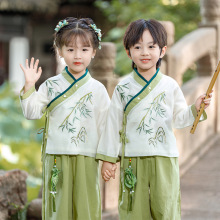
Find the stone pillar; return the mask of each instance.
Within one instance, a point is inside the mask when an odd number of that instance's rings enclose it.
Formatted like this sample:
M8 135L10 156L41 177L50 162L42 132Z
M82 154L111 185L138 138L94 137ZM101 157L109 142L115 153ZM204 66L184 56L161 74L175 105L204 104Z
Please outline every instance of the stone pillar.
M29 59L29 43L27 38L23 37L15 37L10 40L9 51L9 81L12 85L13 89L15 93L19 93L23 86L25 81L23 72L20 67L19 64L23 64L21 65L25 66L25 61L28 57Z
M175 36L175 27L173 22L169 21L160 21L160 22L164 27L167 33L167 52L168 52L170 48L174 43L175 39L174 40ZM162 72L163 73L167 75L169 74L168 71L167 57L165 53L165 56L163 57L160 69Z
M105 42L101 43L101 47L102 46L101 50L97 50L95 58L92 61L89 67L89 70L93 78L97 79L99 81L104 84L108 92L110 97L112 96L114 89L118 82L118 80L114 75L115 62L116 52L116 48L114 44L109 42Z
M209 24L207 25L214 24L219 24L220 22L220 0L201 0L200 3L200 11L202 18L202 24Z
M208 75L213 75L214 72L217 64L220 59L220 0L200 0L200 11L202 18L201 27L212 27L216 29L216 33L217 37L215 38L217 39L216 46L207 56L198 61L198 69L201 70L205 70L205 68L208 72L209 70ZM219 106L220 102L220 78L219 76L215 86L216 104L216 110L217 108L216 115L216 131L220 132L220 119L219 114L220 116L220 110ZM204 74L204 71L201 71L202 74ZM207 67L208 63L210 65Z

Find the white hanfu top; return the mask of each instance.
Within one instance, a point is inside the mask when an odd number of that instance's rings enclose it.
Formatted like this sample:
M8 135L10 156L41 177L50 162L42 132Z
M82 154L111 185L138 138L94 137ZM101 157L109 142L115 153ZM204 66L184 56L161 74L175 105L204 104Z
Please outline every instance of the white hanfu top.
M76 80L66 67L61 74L50 78L47 80L40 86L37 92L34 87L32 88L24 94L22 89L20 97L21 103L24 116L28 119L38 119L42 117L45 111L47 111L48 122L46 134L45 133L46 141L46 148L44 151L49 154L83 155L88 156L95 157L99 139L102 131L103 131L110 100L107 92L103 84L92 78L87 70L85 74Z
M117 85L114 91L108 113L105 130L102 134L99 144L96 158L99 159L115 163L118 157L123 154L123 140L125 144L123 157L153 156L178 157L179 155L176 144L176 140L173 132L173 128L183 128L192 125L197 113L194 105L189 107L186 102L183 94L179 86L175 80L170 77L163 74L158 70L149 82L138 73L136 68L131 74Z

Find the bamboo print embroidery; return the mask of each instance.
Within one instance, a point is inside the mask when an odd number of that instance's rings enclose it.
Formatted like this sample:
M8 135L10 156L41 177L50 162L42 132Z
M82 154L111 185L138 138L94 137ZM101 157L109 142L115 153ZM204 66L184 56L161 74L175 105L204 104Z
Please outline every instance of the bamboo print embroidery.
M153 132L151 127L150 129L151 122L156 120L154 119L158 116L160 116L162 119L164 116L165 110L162 108L161 103L162 102L166 103L165 102L165 92L163 92L158 95L158 96L154 98L153 102L151 103L149 108L146 108L147 112L146 113L139 124L137 129L135 130L139 131L139 135L142 131L146 134L152 134ZM146 118L146 116L148 120L146 123Z
M53 84L54 84L58 85L57 81L59 80L48 80L46 81L46 85L48 88L48 96L52 96L54 93L55 95L55 97L59 95L60 93L61 92L57 92L55 93L54 91Z
M121 102L123 99L123 101L127 101L127 102L134 96L130 95L127 95L126 97L124 89L128 89L129 90L128 84L130 83L127 83L123 85L117 85L117 90L119 93L121 98Z
M163 128L161 127L159 127L155 135L155 137L153 137L149 138L149 145L153 144L155 148L156 145L157 147L157 141L162 142L160 143L165 143L166 141L166 136Z
M85 117L83 118L91 117L89 118L93 117L90 115L91 111L88 108L86 104L88 102L90 102L92 105L92 92L91 92L80 98L80 99L75 105L67 116L59 127L60 129L61 127L62 131L67 130L69 134L70 132L73 133L77 132L76 131L76 127L75 124L76 120L79 120L80 122L80 118ZM73 141L76 145L77 146L79 142L80 141L85 142L85 140L87 133L85 128L83 127L82 127L77 135L78 136L75 136L71 137L72 143ZM71 120L71 116L74 112L74 116Z
M78 136L74 136L71 138L71 142L74 142L76 146L78 145L80 141L85 143L86 138L87 134L86 129L83 127L82 127L77 135Z

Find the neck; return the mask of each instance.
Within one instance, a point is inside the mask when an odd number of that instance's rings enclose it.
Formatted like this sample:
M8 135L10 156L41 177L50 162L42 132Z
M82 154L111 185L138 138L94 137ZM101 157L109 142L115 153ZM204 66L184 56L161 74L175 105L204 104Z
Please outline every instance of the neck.
M137 68L139 74L140 74L148 81L153 77L157 70L156 68L154 69L144 70Z

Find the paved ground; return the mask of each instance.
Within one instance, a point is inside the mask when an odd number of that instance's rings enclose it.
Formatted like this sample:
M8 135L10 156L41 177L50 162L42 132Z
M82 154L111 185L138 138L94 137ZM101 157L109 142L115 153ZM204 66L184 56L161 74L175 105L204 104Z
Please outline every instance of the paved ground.
M213 145L194 166L191 167L181 178L181 189L182 199L181 197L182 205L182 220L220 220L220 137ZM103 220L118 220L118 217L116 213L105 213L103 216Z
M220 220L220 138L217 141L194 166L190 168L190 169L181 179L182 204L182 220Z

